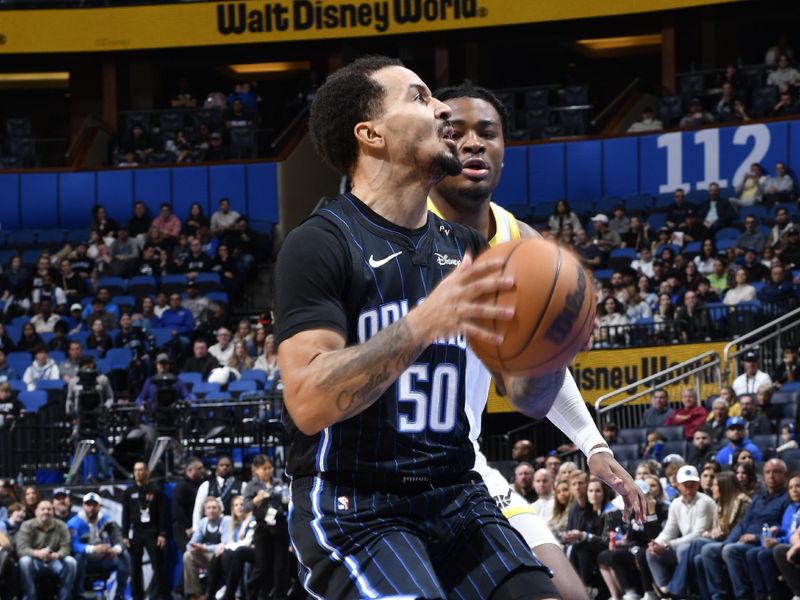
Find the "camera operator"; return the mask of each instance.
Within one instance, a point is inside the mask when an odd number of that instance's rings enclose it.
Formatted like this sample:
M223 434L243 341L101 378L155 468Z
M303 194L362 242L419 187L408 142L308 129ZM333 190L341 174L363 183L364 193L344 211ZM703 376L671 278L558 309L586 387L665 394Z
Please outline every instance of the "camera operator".
M66 414L75 418L75 429L73 435L74 439L93 439L100 451L97 455L99 472L98 479L113 479L113 471L107 455L107 411L114 402L113 392L110 382L106 376L97 372L94 358L90 356L83 356L80 360L80 366L77 376L70 380L67 393L66 406Z
M156 359L156 373L146 380L139 395L136 400L137 407L141 414L141 427L145 432L148 454L152 448L156 438L157 430L177 430L179 421L176 409L179 402L187 402L190 398L185 384L174 376L170 371L170 360L168 355L164 353L159 353Z

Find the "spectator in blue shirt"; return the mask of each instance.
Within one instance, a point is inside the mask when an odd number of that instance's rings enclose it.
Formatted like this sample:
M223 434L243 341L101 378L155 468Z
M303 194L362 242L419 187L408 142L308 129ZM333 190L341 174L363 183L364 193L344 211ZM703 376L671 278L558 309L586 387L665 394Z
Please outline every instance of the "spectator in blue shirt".
M156 412L156 398L158 387L154 382L153 377L149 377L145 382L139 395L135 401L139 410L143 414L142 421L146 422L154 420ZM156 376L169 372L170 364L169 355L162 353L156 357ZM179 400L184 401L189 399L189 395L186 386L182 381L178 379L175 384Z
M181 336L188 337L194 331L195 323L191 311L181 306L181 296L177 293L171 293L169 300L169 307L161 314L161 326L175 331Z
M115 324L119 317L119 308L115 305L111 303L111 295L109 289L105 287L102 287L98 289L95 299L102 304L101 311L111 314L114 320ZM97 308L94 301L90 305L86 306L83 311L82 316L85 321L90 324L92 320L88 318L93 312L97 312ZM114 327L107 327L107 329L111 329Z
M780 304L785 308L789 308L789 303L797 302L793 286L791 280L786 278L786 271L783 265L778 264L771 267L770 277L765 283L763 287L758 294L759 299L765 303L771 303Z
M788 544L791 537L797 528L800 515L800 473L795 473L790 478L788 484L788 494L790 503L784 512L779 526L771 526L772 537L762 540L763 547L751 549L747 554L747 561L756 598L779 598L781 594L777 584L779 573L772 549L779 544Z
M723 542L713 542L705 545L701 552L709 592L711 600L721 600L732 597L741 600L760 597L754 589L755 576L750 572L748 557L748 553L754 550L758 551L761 540L761 531L764 523L770 527L779 525L790 502L786 491L787 465L781 459L771 459L764 464L763 475L766 491L755 495L748 511ZM728 577L724 576L723 561L727 569Z
M732 465L733 454L740 449L746 449L752 454L754 461L759 462L763 460L763 455L760 449L747 437L746 426L746 421L740 416L728 417L727 423L726 436L729 442L722 446L716 456L716 461L721 465Z

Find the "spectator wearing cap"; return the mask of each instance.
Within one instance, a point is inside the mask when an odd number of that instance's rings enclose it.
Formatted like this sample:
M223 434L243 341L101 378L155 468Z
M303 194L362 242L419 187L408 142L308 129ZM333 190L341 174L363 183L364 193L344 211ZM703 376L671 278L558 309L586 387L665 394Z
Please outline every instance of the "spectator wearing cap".
M663 129L663 123L655 117L655 112L652 106L645 106L642 110L642 117L640 121L637 121L631 124L627 131L632 133L637 132L657 131Z
M95 321L100 320L103 324L105 331L113 330L116 326L117 317L108 309L112 307L116 309L115 305L106 306L99 294L91 300L91 304L84 309L83 318L84 316L84 324L90 332Z
M683 406L675 410L663 423L667 426L681 425L684 429L684 435L687 440L691 440L695 431L704 425L707 419L708 411L703 407L698 404L697 392L692 388L687 387L682 391L681 398Z
M212 302L205 296L201 294L200 290L195 281L191 280L187 282L186 293L187 298L182 301L182 306L190 311L196 325L203 325L207 323Z
M700 97L695 97L690 100L688 113L682 117L679 123L679 128L686 128L697 127L714 122L714 117L708 112L703 109L702 103Z
M771 527L780 525L784 513L790 502L786 491L787 475L787 465L780 459L770 459L763 466L763 477L766 491L754 495L750 506L742 519L722 542L713 542L705 545L701 552L706 585L711 599L734 598L743 600L757 597L753 584L757 587L764 584L756 579L760 574L750 572L753 568L750 558L756 559L761 543L761 531L764 524ZM723 566L727 567L727 575Z
M59 369L55 362L50 356L46 346L41 345L34 348L34 359L30 367L28 367L23 375L23 379L29 391L35 390L38 381L47 380L56 380L60 378L60 374Z
M69 494L66 488L60 487L53 490L51 497L52 501L54 517L66 523L69 521L72 516L71 504Z
M603 253L608 254L612 249L620 246L621 240L619 233L609 229L609 219L604 213L600 213L592 217L592 225L594 229L594 235L592 240L599 248Z
M69 312L64 318L64 320L67 324L68 328L68 334L74 334L82 331L86 329L83 319L82 314L84 306L77 302L71 305Z
M770 270L760 261L760 257L757 251L753 248L744 248L744 260L742 267L747 271L748 277L748 281L753 282L762 282L769 278Z
M648 544L646 555L647 562L651 570L654 582L661 592L667 594L672 576L679 562L688 559L687 552L690 546L690 542L712 527L716 506L711 498L700 492L699 474L693 465L684 465L679 468L676 476L679 495L671 502L666 523L660 534ZM679 581L672 585L680 585Z
M754 461L759 462L763 460L763 454L759 448L747 437L746 420L740 416L729 417L726 423L726 430L725 434L728 442L721 447L716 456L716 461L721 465L733 465L733 454L741 449L745 449L749 451L753 457Z
M745 352L743 359L744 372L735 378L732 384L733 389L737 396L744 394L755 394L760 386L764 384L772 385L772 381L769 375L759 369L759 360L758 353L752 349Z
M77 564L71 554L70 535L66 524L53 518L53 506L49 500L40 500L36 506L35 517L22 523L16 538L16 547L19 558L19 572L24 598L36 598L36 581L47 573L59 579L57 600L67 600L71 599Z
M748 249L754 249L760 255L766 245L767 241L765 234L757 229L758 223L754 216L749 215L744 218L744 231L737 237L736 244L736 253L741 255Z
M153 377L149 377L145 382L139 395L136 400L137 407L143 415L143 422L153 422L156 411L156 402L157 386L153 381ZM165 353L159 353L156 358L156 375L168 373L170 369L170 357ZM186 386L181 380L177 380L175 384L180 401L185 401L189 399L189 395Z
M698 215L697 210L693 208L688 208L684 224L675 230L683 233L685 242L697 241L701 241L708 239L709 235L708 231L700 221Z
M713 182L708 185L708 197L697 209L704 226L711 232L716 232L718 229L730 226L737 217L736 210L728 199L724 198L720 195L720 189L718 183Z
M792 270L800 268L800 234L796 226L787 227L785 243L780 251L779 258L784 267Z
M213 132L209 137L209 144L204 156L204 160L209 161L215 161L226 160L231 157L224 145L222 135L218 132Z
M128 555L123 545L123 537L120 528L114 521L101 511L101 498L97 493L89 492L83 496L81 511L69 520L67 525L70 532L72 552L77 565L74 587L74 597L81 597L84 590L84 579L87 570L104 573L107 577L111 572L116 572L117 582L115 600L122 600L125 596L125 590L130 572L130 564Z

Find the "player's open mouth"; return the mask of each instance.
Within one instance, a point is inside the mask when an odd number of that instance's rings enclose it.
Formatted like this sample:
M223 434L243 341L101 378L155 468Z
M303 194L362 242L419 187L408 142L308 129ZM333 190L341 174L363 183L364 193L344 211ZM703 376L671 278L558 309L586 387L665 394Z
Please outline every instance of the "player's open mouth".
M463 165L462 175L474 180L482 180L489 176L489 169L487 164L484 160L477 158L472 158L464 162Z

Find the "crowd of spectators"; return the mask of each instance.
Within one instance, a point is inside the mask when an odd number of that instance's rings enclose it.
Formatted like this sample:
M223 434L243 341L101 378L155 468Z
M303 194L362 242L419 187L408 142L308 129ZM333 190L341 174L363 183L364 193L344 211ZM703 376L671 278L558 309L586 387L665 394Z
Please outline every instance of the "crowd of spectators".
M680 406L671 405L667 389L657 389L637 428L620 429L612 422L603 423L603 436L647 496L647 517L642 524L622 521L622 500L605 484L579 468L560 447L538 458L530 440L517 440L512 451L514 489L533 505L535 511L548 523L593 598L634 600L639 598L766 599L800 595L800 572L793 558L800 550L800 532L797 527L800 511L800 457L795 430L795 411L781 412L785 405L795 410L800 394L800 366L794 348L786 347L783 364L770 375L760 370L755 354L745 355L745 372L700 404L693 388L682 389ZM787 397L772 401L779 392Z
M574 211L566 200L557 201L546 223L532 222L543 235L576 252L582 263L596 273L597 311L602 323L595 337L596 347L621 347L626 345L702 341L732 337L797 307L800 288L800 234L796 220L798 212L794 182L783 163L776 163L773 175L766 175L762 166L755 162L737 189L723 190L713 182L705 192L695 194L691 203L682 188L656 199L648 198L631 210L622 199L607 212ZM753 181L753 195L748 192L748 181Z
M36 486L17 487L13 480L0 480L0 599L34 598L49 591L60 600L83 598L86 591L96 590L95 582L101 580L108 598L123 599L130 581L130 596L136 599L147 597L168 598L173 594L193 600L205 597L232 600L245 597L303 598L296 576L296 563L291 555L286 517L288 510L288 485L276 474L270 457L256 454L251 461L251 477L244 482L234 474L231 456L220 454L213 458L213 470L208 473L201 459L188 457L181 479L176 483L170 499L161 483L152 480L143 458L135 462L132 479L120 498L102 496L98 491L81 492L79 505L72 506L70 490L56 487L45 497ZM181 575L175 582L166 569L170 559L181 563ZM143 557L146 550L150 565L150 581L146 582ZM115 584L108 583L113 572Z

